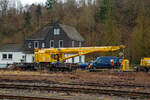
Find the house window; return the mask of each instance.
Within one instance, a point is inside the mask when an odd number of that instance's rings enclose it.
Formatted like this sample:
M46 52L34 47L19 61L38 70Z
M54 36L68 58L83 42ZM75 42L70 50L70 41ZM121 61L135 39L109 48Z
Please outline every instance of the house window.
M26 58L24 57L26 56L22 56L22 59Z
M28 44L28 48L31 48L32 47L32 43L30 41Z
M83 46L82 45L81 41L80 43L79 41L79 47Z
M59 35L60 33L60 29L54 29L54 35Z
M2 57L2 59L8 59L9 60L13 58L13 55L11 54L3 54Z
M13 57L13 55L12 54L8 54L8 59L12 59Z
M39 43L40 42L36 41L34 43L34 48L39 48Z
M59 48L62 48L63 46L63 40L59 40Z
M2 59L7 59L7 54L3 54L2 57Z
M75 43L76 42L72 41L72 47L75 47Z
M45 43L43 42L42 44L42 48L45 48Z
M50 48L54 48L54 40L50 40Z

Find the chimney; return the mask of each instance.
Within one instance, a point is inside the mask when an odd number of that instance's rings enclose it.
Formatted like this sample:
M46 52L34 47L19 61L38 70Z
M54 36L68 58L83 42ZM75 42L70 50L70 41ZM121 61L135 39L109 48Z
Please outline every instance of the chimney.
M53 25L54 25L55 21L52 19L51 18L50 24Z

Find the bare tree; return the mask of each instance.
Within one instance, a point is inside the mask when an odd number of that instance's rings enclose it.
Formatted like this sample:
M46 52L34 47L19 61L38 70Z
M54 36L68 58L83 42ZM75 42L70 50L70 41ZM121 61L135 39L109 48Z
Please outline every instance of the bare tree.
M9 0L0 0L0 8L2 12L2 16L6 15L7 13L8 8Z

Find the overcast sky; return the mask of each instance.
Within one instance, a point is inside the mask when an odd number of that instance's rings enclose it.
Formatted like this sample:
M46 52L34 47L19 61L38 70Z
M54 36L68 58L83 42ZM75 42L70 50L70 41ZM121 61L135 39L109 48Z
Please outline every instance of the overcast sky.
M35 3L43 3L43 4L47 1L45 0L19 0L21 1L23 5Z

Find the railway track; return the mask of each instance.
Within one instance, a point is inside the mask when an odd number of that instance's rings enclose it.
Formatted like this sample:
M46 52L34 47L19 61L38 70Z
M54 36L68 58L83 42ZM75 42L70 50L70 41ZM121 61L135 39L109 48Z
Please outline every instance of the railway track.
M3 83L19 83L34 84L48 84L46 85L50 84L51 86L51 84L64 85L80 86L86 86L101 87L115 87L116 86L122 88L120 87L133 88L150 88L150 85L146 85L136 84L127 83L129 84L117 83L112 83L110 84L106 83L108 84L104 83L94 83L88 82L80 83L76 82L78 83L61 83L50 81L45 81L31 80L16 80L4 79L0 79L0 85L3 81Z
M6 100L4 99L13 99L17 100L15 99L20 100L65 100L67 99L62 99L48 98L45 97L41 98L43 97L38 97L26 96L22 96L8 95L0 95L0 99L4 100L2 99Z
M33 85L27 85L23 84L25 85L17 84L0 84L0 89L8 89L23 90L32 90L36 91L36 90L52 92L51 91L61 92L74 93L79 93L92 94L103 95L101 94L106 95L108 95L113 96L111 95L124 97L137 98L150 98L150 92L146 92L136 91L125 89L127 90L121 89L120 88L120 87L116 89L110 88L102 88L91 86L93 87L81 86L82 87L69 85L64 86L56 85L43 86ZM140 88L144 88L142 87L137 87Z

